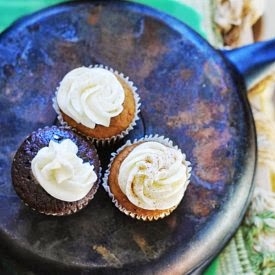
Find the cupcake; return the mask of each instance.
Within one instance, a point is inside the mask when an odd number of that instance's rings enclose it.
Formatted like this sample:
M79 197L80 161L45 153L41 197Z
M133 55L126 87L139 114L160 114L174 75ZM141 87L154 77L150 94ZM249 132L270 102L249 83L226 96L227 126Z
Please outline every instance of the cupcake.
M99 186L100 172L100 164L95 147L85 138L77 134L71 130L63 127L52 126L37 130L29 135L23 142L15 154L12 165L12 180L15 191L24 203L34 210L49 215L58 215L56 216L68 215L77 212L87 205L91 201Z
M108 193L119 210L128 215L134 218L146 221L150 221L159 219L169 215L179 204L183 197L190 178L191 167L185 156L178 148L173 146L172 142L162 137L154 136L149 136L132 143L129 141L114 154L111 160L108 168L104 175L103 186Z
M102 143L124 137L136 124L140 105L138 96L132 82L125 78L124 75L110 69L100 66L93 67L82 67L76 68L66 74L57 89L53 105L58 115L58 118L62 125L67 125L89 138L98 141Z

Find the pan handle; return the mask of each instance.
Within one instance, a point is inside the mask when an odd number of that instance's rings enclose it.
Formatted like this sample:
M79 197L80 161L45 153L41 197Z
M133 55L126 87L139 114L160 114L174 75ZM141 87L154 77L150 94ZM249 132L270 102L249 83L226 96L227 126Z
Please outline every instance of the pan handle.
M250 87L262 77L267 70L271 68L271 67L275 61L275 39L265 41L261 42L257 42L253 44L231 50L223 50L222 52L244 77L246 84L248 88Z

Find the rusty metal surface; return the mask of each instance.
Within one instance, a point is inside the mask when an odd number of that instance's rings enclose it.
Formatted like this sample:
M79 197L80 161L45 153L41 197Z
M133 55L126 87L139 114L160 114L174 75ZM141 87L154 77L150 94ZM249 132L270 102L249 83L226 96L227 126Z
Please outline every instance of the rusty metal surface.
M253 121L246 97L242 79L219 53L215 51L204 41L183 24L161 13L143 6L122 1L94 1L60 5L35 14L18 22L0 36L0 123L1 127L0 152L1 173L0 186L0 235L2 246L6 247L20 259L40 270L53 269L61 271L121 274L138 271L142 273L192 272L217 254L239 225L249 201L253 186L252 181L255 165L256 146ZM56 115L51 105L52 97L59 82L65 73L78 66L98 63L110 66L130 77L138 87L141 98L141 119L128 138L139 138L145 134L157 134L169 137L185 152L193 167L191 181L181 205L168 217L160 221L147 223L134 220L122 214L115 208L101 187L90 205L78 214L68 217L49 217L35 213L22 204L12 188L10 170L12 158L23 139L32 131L40 127L56 123ZM116 144L106 149L98 148L102 161L105 166L110 154L120 144Z

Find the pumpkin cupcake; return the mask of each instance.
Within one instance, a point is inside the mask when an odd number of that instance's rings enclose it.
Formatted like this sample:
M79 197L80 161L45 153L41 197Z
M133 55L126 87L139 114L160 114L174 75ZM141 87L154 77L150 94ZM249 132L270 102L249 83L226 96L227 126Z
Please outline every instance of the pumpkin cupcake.
M77 212L86 206L94 196L98 188L101 168L96 149L87 139L77 134L71 130L60 127L53 126L40 129L32 133L26 138L17 151L13 160L12 167L12 180L15 191L25 204L34 210L49 215L58 215L56 216L68 215Z
M56 96L54 100L54 107L57 113L60 122L71 127L80 133L94 140L104 143L124 137L136 124L138 117L140 103L139 102L139 97L136 92L136 88L131 81L122 74L103 66L95 66L93 67L81 67L74 69L66 74L57 89Z
M157 136L149 136L132 143L129 141L114 154L111 160L108 168L104 175L103 186L108 193L119 210L133 218L149 221L156 220L169 215L179 204L183 197L190 178L191 167L184 154L168 140Z

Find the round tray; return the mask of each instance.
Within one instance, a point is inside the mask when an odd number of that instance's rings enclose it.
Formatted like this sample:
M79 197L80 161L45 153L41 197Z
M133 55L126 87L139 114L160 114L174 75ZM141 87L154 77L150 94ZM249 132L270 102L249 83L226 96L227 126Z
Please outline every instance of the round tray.
M1 130L0 153L1 172L0 187L1 206L0 211L0 238L3 246L8 247L12 255L35 270L44 271L51 270L75 274L85 272L108 274L151 273L190 273L208 263L221 249L239 226L248 204L253 187L252 181L255 168L256 145L255 130L242 79L228 63L224 57L184 24L156 10L137 4L121 1L80 1L52 7L20 20L0 36L0 119ZM159 134L170 138L185 152L193 167L191 179L184 198L178 208L167 218L153 222L143 222L131 219L117 210L101 186L89 207L74 215L65 217L49 217L34 212L21 202L12 188L10 170L13 156L26 135L40 127L56 124L56 115L52 107L52 98L59 82L68 71L79 66L86 66L99 63L109 66L129 76L138 88L141 99L141 118L127 139L139 138L147 134ZM113 151L126 141L124 140L105 149L98 148L104 170Z

